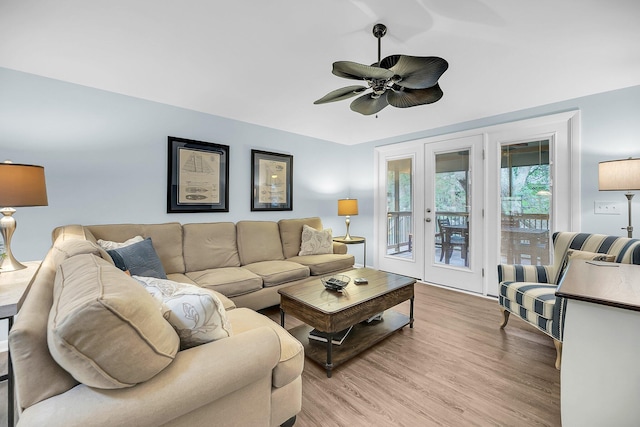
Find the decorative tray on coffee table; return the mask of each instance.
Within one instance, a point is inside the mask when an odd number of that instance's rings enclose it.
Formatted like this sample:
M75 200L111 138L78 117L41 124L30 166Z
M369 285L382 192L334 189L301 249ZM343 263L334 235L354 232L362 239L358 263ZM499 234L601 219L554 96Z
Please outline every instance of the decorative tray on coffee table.
M326 289L340 292L348 285L351 279L345 275L332 275L330 276L326 276L321 278L321 280Z

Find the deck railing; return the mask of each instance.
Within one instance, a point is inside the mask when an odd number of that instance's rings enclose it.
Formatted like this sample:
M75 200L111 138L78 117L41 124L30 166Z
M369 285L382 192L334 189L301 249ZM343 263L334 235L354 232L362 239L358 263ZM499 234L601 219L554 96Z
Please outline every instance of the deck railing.
M412 223L413 221L412 212L388 212L387 216L388 220L387 228L388 232L387 241L387 254L393 255L412 251Z

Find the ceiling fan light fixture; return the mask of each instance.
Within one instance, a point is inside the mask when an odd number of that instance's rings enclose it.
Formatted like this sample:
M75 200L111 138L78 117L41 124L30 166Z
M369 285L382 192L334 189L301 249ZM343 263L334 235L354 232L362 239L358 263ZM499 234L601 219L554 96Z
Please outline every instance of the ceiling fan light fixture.
M390 55L381 60L381 38L387 33L387 28L384 24L378 23L373 26L373 34L378 40L378 62L370 66L349 61L342 61L334 62L332 72L336 76L365 82L368 86L351 86L335 90L314 102L314 104L322 104L350 98L370 89L371 93L364 94L351 103L351 109L364 115L374 114L389 105L400 108L405 108L437 102L444 95L437 81L448 68L447 60L437 57L421 57L405 55Z

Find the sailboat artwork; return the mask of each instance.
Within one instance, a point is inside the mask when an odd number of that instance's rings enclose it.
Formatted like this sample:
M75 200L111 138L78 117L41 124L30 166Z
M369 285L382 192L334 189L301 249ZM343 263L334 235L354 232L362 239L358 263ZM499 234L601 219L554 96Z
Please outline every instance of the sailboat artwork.
M219 186L220 188L219 175L221 156L219 153L214 153L207 151L196 150L187 148L180 148L178 151L179 176L178 185L178 204L189 204L200 203L205 204L220 203Z

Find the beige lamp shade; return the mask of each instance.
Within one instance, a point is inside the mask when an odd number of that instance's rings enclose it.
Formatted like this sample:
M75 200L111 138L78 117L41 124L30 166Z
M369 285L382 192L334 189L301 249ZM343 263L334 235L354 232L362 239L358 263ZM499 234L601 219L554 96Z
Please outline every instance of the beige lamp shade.
M48 205L44 172L44 168L40 166L16 164L7 161L0 164L0 212L2 216L0 220L0 230L4 243L4 252L0 257L0 272L15 271L27 267L16 260L12 253L11 246L11 238L16 229L16 222L13 215L16 211L14 207L43 206Z
M46 188L44 170L42 166L29 165L9 163L0 163L0 207L48 206L48 202Z
M625 159L601 162L599 164L599 190L604 191L617 191L640 190L640 158L635 159L634 158Z
M338 199L338 216L345 216L358 215L358 203L357 199Z

